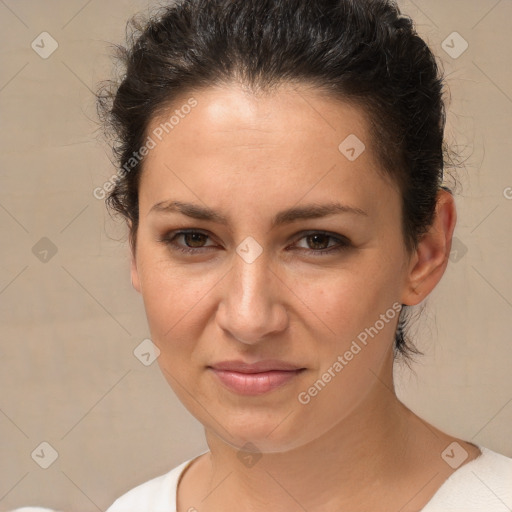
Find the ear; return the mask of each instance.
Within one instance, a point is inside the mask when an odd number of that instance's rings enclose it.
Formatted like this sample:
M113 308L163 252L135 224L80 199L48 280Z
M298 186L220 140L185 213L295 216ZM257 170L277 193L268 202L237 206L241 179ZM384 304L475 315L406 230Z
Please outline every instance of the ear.
M131 279L132 285L136 291L141 292L140 280L137 266L136 251L136 245L132 233L131 223L128 224L130 233L129 237L130 255L131 260L130 269Z
M443 275L446 269L451 249L453 232L455 227L457 217L454 198L450 192L442 189L438 192L435 215L432 226L421 238L411 260L408 273L402 295L402 304L409 305L416 305L423 301L435 287Z

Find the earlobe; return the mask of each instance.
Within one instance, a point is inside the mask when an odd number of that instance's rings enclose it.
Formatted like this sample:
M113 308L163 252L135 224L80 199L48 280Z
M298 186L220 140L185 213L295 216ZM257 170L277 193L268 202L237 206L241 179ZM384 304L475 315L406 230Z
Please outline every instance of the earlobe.
M451 193L441 189L438 193L435 216L431 227L421 238L413 256L402 297L402 303L408 305L415 305L420 303L430 294L442 277L446 269L451 249L452 237L456 222L456 211L454 199Z

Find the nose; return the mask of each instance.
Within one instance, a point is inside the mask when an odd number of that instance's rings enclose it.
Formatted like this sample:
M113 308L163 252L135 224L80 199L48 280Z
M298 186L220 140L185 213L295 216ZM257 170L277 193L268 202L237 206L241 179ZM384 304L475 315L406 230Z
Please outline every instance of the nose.
M216 316L218 325L226 332L244 344L251 345L267 340L271 336L284 331L288 324L288 315L282 300L287 288L277 276L275 270L271 269L267 258L262 254L255 261L248 263L236 253L233 267L223 281L222 299L217 310Z

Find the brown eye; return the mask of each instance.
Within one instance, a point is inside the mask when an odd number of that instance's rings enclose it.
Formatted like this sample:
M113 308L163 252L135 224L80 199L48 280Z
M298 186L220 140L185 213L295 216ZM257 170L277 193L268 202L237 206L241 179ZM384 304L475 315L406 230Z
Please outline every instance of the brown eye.
M301 250L304 250L315 255L329 254L349 248L351 245L350 241L344 236L321 232L311 232L306 234L298 241L305 240L307 247L297 247Z
M299 241L306 240L306 247L302 247L298 246L298 249L305 251L316 256L334 253L349 248L352 244L347 238L341 235L334 235L322 232L310 232L301 237ZM215 245L204 245L211 237L205 233L198 231L178 231L167 235L159 240L173 250L185 253L198 254L215 247ZM176 242L182 237L183 244Z
M330 237L328 235L320 234L313 234L315 235L310 235L306 237L307 242L311 249L318 250L324 249L328 248L329 244Z
M179 232L170 233L159 240L171 249L177 251L187 253L199 253L212 248L216 246L206 245L205 244L208 240L211 237L205 233L198 231L177 231ZM177 239L179 239L182 238L184 243L177 243Z
M189 247L195 248L202 247L208 237L208 236L202 233L193 232L189 233L183 233L182 235L186 245Z

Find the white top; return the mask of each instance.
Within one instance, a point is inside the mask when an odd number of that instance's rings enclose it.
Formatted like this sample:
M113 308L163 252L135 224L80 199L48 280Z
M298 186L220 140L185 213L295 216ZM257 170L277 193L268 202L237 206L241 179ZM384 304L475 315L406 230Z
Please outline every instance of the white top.
M510 512L512 508L512 459L479 446L482 454L453 472L421 511L425 512ZM185 469L202 454L182 463L167 473L146 482L134 488L116 500L106 512L140 512L144 511L159 512L176 512L176 493L179 480Z

